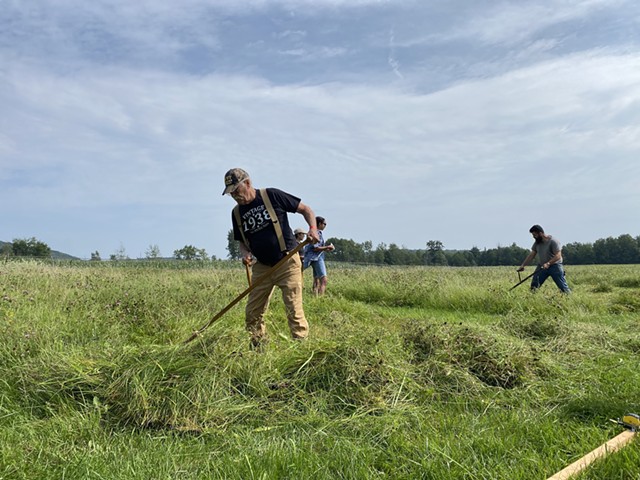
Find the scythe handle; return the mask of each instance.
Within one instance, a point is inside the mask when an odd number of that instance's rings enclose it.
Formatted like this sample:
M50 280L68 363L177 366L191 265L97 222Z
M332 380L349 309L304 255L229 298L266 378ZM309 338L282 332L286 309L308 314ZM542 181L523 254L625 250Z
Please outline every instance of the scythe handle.
M529 275L522 279L516 284L509 289L509 291L513 290L514 289L526 281L534 275L538 270L538 268L535 269L533 273L529 274ZM520 274L519 277L520 279Z
M252 275L250 266L247 264L245 264L246 276L247 276L248 286L250 287L252 283Z
M603 444L589 453L546 480L566 480L578 474L594 461L620 449L630 442L635 437L635 432L628 430L621 433L617 436Z
M231 302L200 328L193 333L184 343L185 344L189 343L196 338L206 329L221 317L234 306L238 303L254 289L263 282L288 261L292 257L297 254L305 245L311 242L310 237L301 242L295 248L288 252L286 256L281 259L266 273L250 284L250 286L241 293Z

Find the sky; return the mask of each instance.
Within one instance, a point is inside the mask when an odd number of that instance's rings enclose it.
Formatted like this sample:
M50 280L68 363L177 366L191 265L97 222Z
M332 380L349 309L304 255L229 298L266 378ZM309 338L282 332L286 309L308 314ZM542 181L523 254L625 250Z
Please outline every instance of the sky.
M86 259L96 250L104 260L116 252L140 259L155 245L164 257L189 244L225 259L233 198L222 196L224 172L236 166L248 170L256 187L276 187L297 196L328 221L325 236L424 250L428 240L440 240L446 249L492 248L514 244L527 248L531 245L530 225L539 224L563 243L590 243L600 238L640 233L640 2L635 0L254 0L0 0L0 241L35 237L55 250ZM302 215L289 216L292 228L305 226Z

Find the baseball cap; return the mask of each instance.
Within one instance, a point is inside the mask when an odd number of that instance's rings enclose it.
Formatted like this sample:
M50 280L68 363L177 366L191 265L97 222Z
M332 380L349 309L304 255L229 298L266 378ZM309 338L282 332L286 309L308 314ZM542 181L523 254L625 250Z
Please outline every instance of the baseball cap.
M296 228L294 231L294 235L297 235L301 233L304 234L308 233L302 228Z
M244 170L240 168L232 168L226 172L224 179L225 184L225 188L222 194L223 195L233 192L237 188L238 184L245 180L249 178L249 174Z

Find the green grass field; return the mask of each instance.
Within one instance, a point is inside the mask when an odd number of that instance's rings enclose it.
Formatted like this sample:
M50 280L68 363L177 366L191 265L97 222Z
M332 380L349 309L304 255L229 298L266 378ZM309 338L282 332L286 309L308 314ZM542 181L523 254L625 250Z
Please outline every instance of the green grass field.
M545 479L623 431L609 420L630 412L640 413L640 265L566 267L572 296L560 295L551 279L534 295L526 284L508 292L518 279L514 268L353 267L330 264L328 295L312 297L310 272L305 272L305 308L312 332L306 343L289 341L282 303L276 291L268 316L269 343L263 353L250 352L244 326L244 301L235 307L194 342L181 343L246 288L246 275L240 264L185 268L145 264L5 262L0 265L0 479ZM591 466L579 479L640 479L640 441Z

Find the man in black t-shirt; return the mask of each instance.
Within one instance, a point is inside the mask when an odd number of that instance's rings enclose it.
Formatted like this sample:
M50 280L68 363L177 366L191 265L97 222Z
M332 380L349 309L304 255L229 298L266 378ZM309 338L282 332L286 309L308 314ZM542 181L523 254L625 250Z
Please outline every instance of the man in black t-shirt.
M254 188L247 172L239 168L234 168L225 173L225 188L222 195L229 194L238 204L238 213L232 213L234 238L238 241L244 264L251 265L255 256L256 261L252 268L254 282L265 275L270 275L270 278L261 283L249 293L246 309L246 327L251 335L251 342L254 347L260 347L266 336L266 330L264 318L274 287L278 286L282 292L291 334L294 339L305 339L308 334L308 324L305 317L302 304L302 276L300 259L298 255L293 256L275 272L270 273L272 267L298 244L288 223L287 213L301 213L309 226L308 235L314 243L319 241L314 211L297 197L275 188L268 188L261 191ZM263 192L267 194L280 227L282 239L278 239L278 232L269 213L269 208L262 197Z

